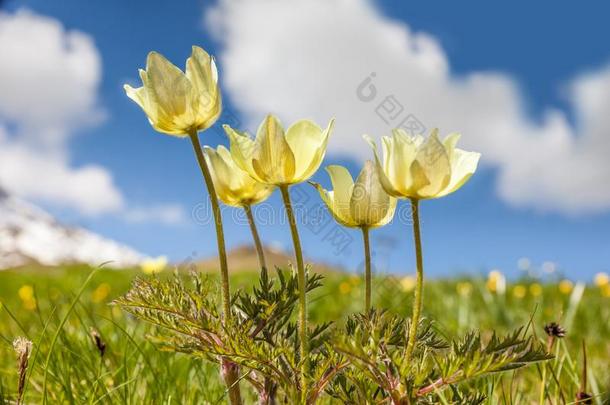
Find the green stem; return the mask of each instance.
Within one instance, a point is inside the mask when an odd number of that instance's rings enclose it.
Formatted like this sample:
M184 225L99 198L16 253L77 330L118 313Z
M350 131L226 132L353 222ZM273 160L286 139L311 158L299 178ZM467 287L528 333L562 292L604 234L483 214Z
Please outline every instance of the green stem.
M213 213L217 240L217 245L219 257L221 278L221 291L222 305L225 325L229 323L231 319L229 278L225 243L221 213L213 181L199 141L197 130L193 130L188 133L207 188ZM237 405L242 403L238 378L239 375L237 365L232 364L227 359L221 358L221 370L229 392L229 397L231 405Z
M258 257L260 265L262 269L267 269L264 253L263 247L257 228L252 211L251 205L244 205L244 210L248 219L249 224L254 242Z
M414 350L417 337L417 330L419 323L421 312L423 293L423 257L421 237L419 211L419 201L416 199L411 199L413 230L416 258L416 268L417 274L413 308L413 312L411 320L411 326L409 331L409 335L405 357L406 355L407 364L411 359Z
M372 292L371 283L371 257L370 252L369 229L366 227L362 227L361 230L362 230L364 246L365 256L365 312L368 313L371 308L371 290Z
M298 328L300 344L301 374L300 382L301 386L301 395L306 399L306 387L305 376L307 369L306 365L307 355L307 315L306 286L305 271L301 246L295 216L293 210L287 185L282 185L280 189L285 207L291 231L294 247L297 264L299 296L299 323Z

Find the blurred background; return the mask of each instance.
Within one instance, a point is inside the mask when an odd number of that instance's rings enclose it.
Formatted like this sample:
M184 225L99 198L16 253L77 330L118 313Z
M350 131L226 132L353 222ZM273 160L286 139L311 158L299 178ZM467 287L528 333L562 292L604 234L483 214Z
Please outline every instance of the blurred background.
M69 262L132 264L147 256L167 256L171 263L205 260L215 255L215 236L211 227L204 186L188 141L156 133L122 88L125 83L139 86L138 68L144 68L147 52L156 49L182 68L193 44L201 46L217 57L225 108L219 123L201 135L204 145L228 144L220 123L252 131L268 112L276 113L287 125L299 118L312 118L322 125L337 117L325 164L346 164L354 175L371 152L360 137L365 133L378 138L396 127L427 133L438 126L442 134L462 132L461 147L483 153L479 171L462 190L444 199L422 203L423 233L428 275L441 276L497 270L511 277L529 275L590 281L596 273L610 271L610 60L608 14L610 7L598 1L579 8L568 2L517 2L502 5L479 1L466 4L432 2L404 5L389 1L150 1L6 0L0 3L0 267L6 268L35 262L50 265ZM313 261L355 272L362 270L360 233L339 228L320 207L320 200L308 184L294 187L306 257ZM407 202L402 203L394 223L372 234L375 270L408 275L414 268ZM263 241L278 252L290 250L290 238L277 194L264 206L255 208ZM237 250L251 241L246 220L239 211L225 209L228 245ZM328 175L321 169L314 178L328 187Z

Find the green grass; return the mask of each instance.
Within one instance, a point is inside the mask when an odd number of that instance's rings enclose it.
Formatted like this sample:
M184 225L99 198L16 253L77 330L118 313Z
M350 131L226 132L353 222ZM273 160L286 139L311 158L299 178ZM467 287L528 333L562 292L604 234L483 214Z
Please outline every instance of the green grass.
M18 336L25 336L34 343L29 363L25 402L59 404L178 404L225 403L226 399L217 366L184 355L160 351L147 337L153 327L135 319L108 303L128 289L136 271L100 270L86 283L92 269L75 266L49 269L37 269L0 272L0 403L12 403L17 391L17 358L11 343ZM561 293L556 283L541 284L541 291L529 281L520 281L515 297L515 284L508 284L505 295L488 291L485 279L466 278L453 280L429 280L425 287L424 314L434 320L440 332L450 339L472 329L505 332L532 321L533 330L541 341L546 341L543 324L558 320L567 330L567 335L554 348L556 358L549 363L550 368L540 365L504 374L482 382L489 395L488 403L537 403L540 396L542 375L548 380L547 395L553 404L573 403L580 384L582 369L581 341L586 341L588 364L588 391L596 395L595 404L607 403L610 380L607 370L610 357L610 300L596 287L586 287L580 296L576 287L570 294ZM341 274L326 274L325 285L311 296L310 318L313 322L342 321L347 314L361 310L364 298L361 277ZM397 277L374 279L374 304L405 315L410 314L412 294ZM249 288L256 279L253 272L233 276L232 288ZM97 330L106 344L106 354L101 358L91 336L92 327ZM255 398L245 389L249 404Z

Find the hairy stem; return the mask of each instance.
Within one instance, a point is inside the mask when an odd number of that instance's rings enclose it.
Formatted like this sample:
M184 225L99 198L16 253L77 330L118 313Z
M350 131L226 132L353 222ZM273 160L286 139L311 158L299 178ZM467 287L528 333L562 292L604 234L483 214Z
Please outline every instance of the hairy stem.
M207 188L214 218L220 266L221 280L221 291L224 322L228 323L231 319L229 278L226 251L221 213L213 181L200 144L197 131L193 130L188 133ZM230 403L234 405L242 404L238 377L239 373L236 365L223 358L221 361L221 368L225 383L228 387Z
M365 312L368 313L371 308L371 293L372 289L371 284L371 258L370 251L369 230L366 226L361 228L363 236L365 259Z
M260 238L254 218L252 211L251 205L245 205L244 210L248 219L249 224L257 253L259 262L261 268L267 269L266 262L264 254L263 246Z
M413 230L416 259L416 269L417 273L416 280L416 284L411 322L411 326L409 332L409 336L405 355L407 363L411 360L417 337L417 330L421 313L423 294L423 257L421 237L419 211L419 201L416 199L411 199L412 216L413 224Z
M307 370L306 366L307 352L307 313L306 290L305 270L304 265L301 246L296 221L289 193L288 186L284 185L280 188L288 219L291 231L294 247L297 264L299 296L299 316L298 329L300 345L301 373L300 380L302 398L306 399L306 388L305 375Z

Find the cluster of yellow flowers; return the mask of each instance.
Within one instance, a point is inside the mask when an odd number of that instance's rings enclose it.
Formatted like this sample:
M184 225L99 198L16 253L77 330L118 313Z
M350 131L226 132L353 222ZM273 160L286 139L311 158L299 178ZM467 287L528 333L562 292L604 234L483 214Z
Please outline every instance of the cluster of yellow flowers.
M397 198L425 199L442 197L460 188L476 170L480 154L455 148L460 134L451 134L441 141L436 128L426 140L422 135L410 135L402 129L394 129L391 136L382 137L383 160L379 158L375 142L368 136L364 136L374 151L375 163L366 162L355 183L346 168L332 165L327 168L334 190L329 192L316 184L322 198L337 221L349 227L376 227L384 225L392 219ZM227 125L222 125L230 140L230 151L223 146L205 148L206 159L209 164L218 196L225 204L238 207L255 204L265 200L276 186L285 186L305 182L316 172L325 155L327 142L333 128L333 119L324 130L310 120L299 120L285 130L277 117L269 114L260 125L254 140L248 134ZM160 132L181 137L206 129L216 122L221 112L221 98L218 86L218 75L214 59L201 48L194 46L184 72L155 51L148 55L146 70L139 70L143 86L135 89L126 84L126 94L144 109L152 126Z
M260 125L255 137L227 125L222 125L230 141L230 149L221 146L200 148L198 133L212 126L221 115L222 107L217 70L214 59L201 48L194 46L184 72L158 53L152 51L147 58L146 70L140 70L142 88L125 87L126 93L144 110L150 123L157 131L174 136L190 138L209 193L214 215L220 264L224 316L230 317L229 283L221 215L218 200L228 205L243 208L248 216L261 267L265 267L264 255L251 212L251 206L266 200L277 187L281 191L292 234L296 258L300 293L299 329L302 359L306 353L306 317L305 272L298 232L290 199L289 186L304 182L313 176L324 159L328 140L333 130L334 119L324 129L308 119L298 120L285 130L278 118L270 113ZM442 197L459 189L476 170L480 154L455 148L460 136L452 133L443 140L439 139L438 130L433 130L429 137L408 134L403 129L394 129L391 136L382 137L383 159L379 156L375 142L370 137L365 136L373 151L374 161L367 161L355 181L345 167L330 165L327 169L333 187L331 191L313 183L334 218L344 226L362 229L365 248L365 310L370 308L371 272L368 230L387 224L392 220L398 199L410 199L412 207L417 267L413 324L417 326L421 306L423 267L418 208L419 200ZM407 358L413 349L417 327L410 330ZM153 273L159 268L158 263L143 263L143 270ZM228 396L238 395L231 387Z

